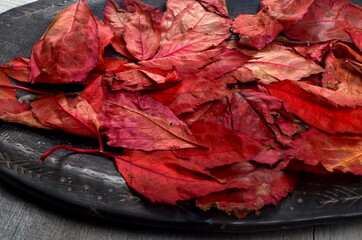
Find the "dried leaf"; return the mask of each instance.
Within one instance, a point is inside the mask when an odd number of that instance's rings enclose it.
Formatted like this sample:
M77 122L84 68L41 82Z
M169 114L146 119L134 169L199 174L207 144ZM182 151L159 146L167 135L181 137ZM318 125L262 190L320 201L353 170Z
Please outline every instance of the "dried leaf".
M56 95L48 97L44 97L31 103L32 111L36 119L43 125L49 128L61 130L65 132L97 139L99 141L99 124L98 117L96 113L88 102L80 97L71 99L67 99L64 94L61 93Z
M285 33L289 38L296 39L313 43L321 42L336 39L351 42L351 38L346 31L348 29L361 29L362 27L362 8L349 2L346 0L316 0L309 8L307 12L302 19L291 28L285 31Z
M17 58L12 59L8 64L2 65L0 67L1 70L8 76L22 82L28 82L30 68L29 70L29 60L24 58L19 57L15 57Z
M316 86L310 85L306 83L293 81L285 81L271 84L269 88L270 93L281 100L288 111L296 115L308 124L329 133L349 133L362 134L362 123L361 119L362 115L361 97L357 96L351 96Z
M142 95L138 93L131 93L119 91L112 93L108 93L104 102L100 116L102 131L106 136L108 140L108 145L115 147L122 147L132 149L148 151L159 150L170 150L188 148L197 148L202 147L191 134L186 124L177 118L169 109L150 97Z
M253 57L253 59L249 60L244 66L252 71L255 77L259 78L262 82L269 83L284 80L293 80L297 81L310 75L319 73L325 71L321 67L312 61L301 56L296 53L290 48L277 45L271 44L260 51L255 51L251 50L241 49L241 51L248 55Z
M79 1L58 13L56 18L38 42L34 46L32 51L29 65L30 69L29 82L32 83L40 82L53 83L64 83L81 82L85 80L89 72L96 66L98 57L99 47L97 31L97 25L92 14L90 9L85 1Z
M286 197L289 193L294 191L295 182L295 178L290 175L283 172L271 169L267 169L262 167L248 166L245 164L234 164L222 170L218 169L218 174L228 175L240 182L246 183L246 186L238 188L229 189L219 192L212 193L206 196L197 199L196 206L204 210L208 210L214 207L225 212L229 215L239 218L243 218L248 214L261 208L266 205L272 204L276 205L281 199Z
M336 172L340 171L345 173L347 172L362 176L362 167L361 169L362 161L362 137L353 135L333 135L324 133L316 129L313 128L303 133L300 138L297 139L292 143L291 148L287 152L290 158L294 158L300 161L307 165L316 166L320 163L326 169L331 172Z
M233 27L234 31L240 35L240 44L255 48L259 50L263 48L277 37L281 31L298 22L304 15L314 0L292 0L294 1L286 0L265 0L261 2L261 6L259 12L255 15L249 15L241 14L234 20Z

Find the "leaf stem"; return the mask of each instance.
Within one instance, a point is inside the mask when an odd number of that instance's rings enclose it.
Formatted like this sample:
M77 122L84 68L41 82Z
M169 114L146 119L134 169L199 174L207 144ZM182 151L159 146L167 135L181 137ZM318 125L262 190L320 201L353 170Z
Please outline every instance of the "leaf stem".
M39 161L43 164L45 164L45 159L55 152L55 151L59 149L63 149L79 153L88 153L86 154L94 153L98 153L103 154L103 155L108 157L115 158L116 156L117 155L110 152L104 151L100 148L96 149L84 149L76 148L68 146L63 145L59 145L52 148L41 156L39 159Z
M63 145L59 145L52 148L41 156L39 160L41 163L45 164L44 160L49 156L55 152L56 150L60 149L64 149L80 153L99 153L102 151L99 149L83 149L71 147Z
M28 91L28 92L40 95L53 95L50 93L44 92L35 90L28 88L20 86L8 84L0 84L0 87L5 88L19 89L20 90Z

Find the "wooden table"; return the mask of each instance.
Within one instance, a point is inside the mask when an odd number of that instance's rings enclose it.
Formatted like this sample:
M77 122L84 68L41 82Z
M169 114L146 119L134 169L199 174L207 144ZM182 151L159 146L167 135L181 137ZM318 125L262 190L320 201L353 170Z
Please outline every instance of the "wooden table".
M139 226L134 226L97 219L83 216L79 216L72 212L67 212L61 209L46 205L44 202L27 195L4 182L0 181L0 239L50 239L54 240L63 239L131 239L219 239L223 238L228 239L266 239L270 240L277 239L311 240L338 239L362 239L362 223L357 222L333 224L321 226L311 226L297 229L246 234L201 232L169 229L162 229ZM0 3L0 13L6 10L9 6L13 7L35 0L15 0L7 1L2 0Z

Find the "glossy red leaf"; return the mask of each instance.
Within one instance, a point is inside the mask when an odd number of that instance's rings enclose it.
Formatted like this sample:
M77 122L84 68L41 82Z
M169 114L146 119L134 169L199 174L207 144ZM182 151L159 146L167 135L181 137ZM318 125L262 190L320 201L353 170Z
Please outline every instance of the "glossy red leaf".
M29 65L29 59L21 58L22 57L17 57L13 59L7 64L3 65L0 66L0 69L10 77L22 82L28 82L29 74L30 70Z
M32 83L40 82L53 83L64 83L81 82L85 80L89 72L96 66L98 57L99 47L96 21L95 21L90 9L85 1L78 1L67 8L59 12L56 18L38 42L34 46L32 51L29 65L30 69L29 82Z
M82 136L93 138L99 140L99 125L98 116L89 103L80 97L69 99L62 93L48 97L44 97L31 103L32 111L36 119L43 125L47 127Z
M186 124L180 120L166 107L157 101L148 96L143 96L138 93L133 93L118 91L119 92L107 93L100 115L100 120L103 134L105 134L108 140L108 145L115 147L122 147L132 149L149 151L158 150L170 150L188 148L194 148L205 147L198 143L191 133Z
M259 210L266 205L276 205L281 199L286 197L290 193L294 191L295 185L295 178L290 175L283 172L271 169L253 167L242 164L236 164L221 170L219 168L217 174L228 175L228 178L234 178L241 182L246 183L244 187L229 189L219 192L212 193L206 196L197 199L196 206L204 210L208 210L212 208L216 208L225 212L229 215L239 218L243 218L252 212ZM247 172L245 169L252 169L252 171Z
M245 49L241 49L241 51L248 55L253 57L253 59L249 60L244 66L252 71L255 77L261 80L262 82L269 83L287 79L297 81L310 75L319 73L324 71L323 68L318 65L311 60L305 58L294 52L291 48L273 44L271 44L266 47L260 51L249 50Z
M286 109L300 118L308 124L326 132L334 134L335 133L349 133L362 134L362 120L361 122L362 113L361 98L358 96L352 96L340 93L324 88L307 84L307 83L291 81L285 81L281 82L270 84L269 90L272 95L280 99L283 103Z
M277 37L281 31L299 21L307 11L313 0L296 0L292 1L288 0L263 0L259 12L255 15L250 15L240 14L235 20L233 24L233 30L240 35L240 44L255 48L259 50L263 48Z
M300 138L297 139L292 143L291 148L287 152L289 157L303 162L304 164L312 166L318 166L319 163L326 169L331 172L347 172L362 176L362 137L354 135L333 135L322 132L313 128L303 133Z
M348 29L362 29L362 8L349 2L346 0L315 0L302 19L291 28L284 32L289 38L296 39L313 43L321 42L336 39L351 42L351 38L346 31Z

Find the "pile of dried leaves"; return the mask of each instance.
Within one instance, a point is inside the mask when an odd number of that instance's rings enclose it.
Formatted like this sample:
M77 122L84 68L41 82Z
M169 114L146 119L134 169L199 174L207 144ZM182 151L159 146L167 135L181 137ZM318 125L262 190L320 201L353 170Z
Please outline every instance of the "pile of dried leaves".
M42 156L42 161L56 149L63 148L78 152L101 153L115 159L118 169L129 186L151 201L173 204L180 200L196 199L196 206L205 210L215 207L240 218L268 204L275 204L294 190L296 179L291 171L307 171L321 174L362 173L362 8L343 0L264 0L257 15L239 15L235 20L228 16L225 0L168 0L165 13L138 0L124 0L120 6L113 0L109 0L104 10L104 21L94 16L85 1L80 1L61 11L43 36L34 46L29 60L19 57L0 67L0 120L41 128L63 131L99 140L99 149L76 149L65 146L57 146ZM61 92L41 92L10 84L9 77L20 82L81 85L85 88L77 95ZM38 94L31 102L18 102L14 87ZM106 57L103 51L110 46L123 58ZM108 146L125 149L121 154L107 151Z

